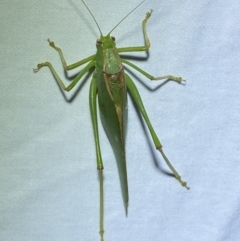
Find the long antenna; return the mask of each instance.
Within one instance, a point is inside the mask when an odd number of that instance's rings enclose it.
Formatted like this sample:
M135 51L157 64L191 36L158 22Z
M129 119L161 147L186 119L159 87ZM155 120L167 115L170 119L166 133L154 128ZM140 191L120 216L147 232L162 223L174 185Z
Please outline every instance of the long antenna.
M85 6L91 15L95 22L98 28L101 35L102 35L102 33L100 27L92 13L84 1L85 0L81 0L82 2ZM144 0L144 1L145 1L146 0Z
M118 23L108 34L108 35L118 26L125 20L128 16L140 6L145 0L144 0L141 2L133 9Z

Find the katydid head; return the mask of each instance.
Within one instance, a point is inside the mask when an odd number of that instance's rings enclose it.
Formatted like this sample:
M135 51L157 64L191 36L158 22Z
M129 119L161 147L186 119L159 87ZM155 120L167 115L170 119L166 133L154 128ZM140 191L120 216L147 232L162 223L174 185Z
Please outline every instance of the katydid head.
M111 36L109 35L111 34L109 34L105 36L101 35L100 37L101 38L97 40L96 43L97 49L101 49L103 50L113 48L116 46L115 41L115 37Z

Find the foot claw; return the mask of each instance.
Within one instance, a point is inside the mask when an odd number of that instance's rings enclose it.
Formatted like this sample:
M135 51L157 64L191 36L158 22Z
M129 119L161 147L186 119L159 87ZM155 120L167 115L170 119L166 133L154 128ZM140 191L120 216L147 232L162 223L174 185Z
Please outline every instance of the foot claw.
M47 41L48 40L50 46L54 48L55 48L55 45L53 41L51 41L48 37Z
M33 70L35 73L39 71L39 68L33 68Z
M39 71L41 67L42 68L44 65L44 63L41 63L36 66L38 67L33 69L33 70L35 73Z
M186 84L186 80L184 79L181 78L183 77L174 77L173 80L180 84L185 85Z
M182 79L180 83L180 84L185 85L186 85L186 80L184 79Z

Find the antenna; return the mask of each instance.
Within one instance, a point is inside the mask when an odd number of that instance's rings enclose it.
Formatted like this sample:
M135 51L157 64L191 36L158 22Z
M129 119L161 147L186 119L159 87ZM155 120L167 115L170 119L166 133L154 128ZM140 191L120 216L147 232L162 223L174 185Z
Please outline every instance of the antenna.
M146 0L144 0L141 2L133 9L118 23L108 34L109 35L116 27L120 25L120 23L121 23L134 11Z
M85 6L94 20L98 28L101 35L102 35L101 29L100 29L99 25L96 20L92 13L84 1L85 0L81 0L82 2ZM145 1L146 0L144 0L144 1Z

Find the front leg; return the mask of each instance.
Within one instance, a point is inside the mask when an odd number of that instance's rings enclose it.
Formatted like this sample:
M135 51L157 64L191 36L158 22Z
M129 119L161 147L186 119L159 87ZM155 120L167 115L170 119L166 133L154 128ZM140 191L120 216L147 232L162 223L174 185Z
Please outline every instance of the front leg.
M50 39L48 39L49 45L53 48L58 52L61 59L62 64L63 68L67 71L69 70L69 66L67 64L62 52L61 48L57 47L53 41L50 41Z
M124 52L133 52L148 51L150 47L150 42L147 34L146 25L147 21L150 17L153 10L150 10L150 12L147 12L145 17L143 21L142 22L142 27L144 38L144 44L145 42L144 46L128 47L118 48L118 51L119 53Z
M66 61L63 55L61 48L57 47L53 41L50 41L50 39L48 39L49 45L53 48L58 52L61 59L62 64L63 68L67 71L78 67L94 59L95 57L95 55L92 55L77 62L70 65L67 65ZM34 72L37 72L41 67L46 66L45 62L37 65L37 68L34 69Z
M61 48L57 47L53 41L50 41L50 39L48 39L49 45L53 48L59 53L63 67L66 71L73 69L82 65L90 61L91 60L93 60L95 55L92 55L82 60L70 65L67 65L66 61L63 55Z

